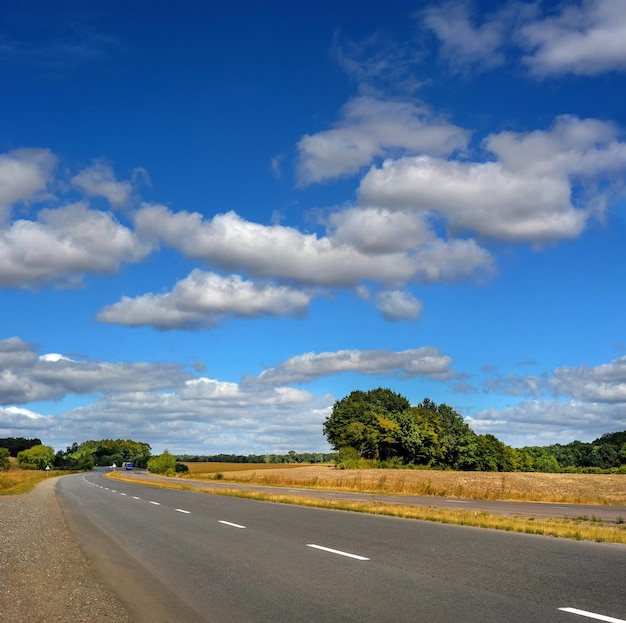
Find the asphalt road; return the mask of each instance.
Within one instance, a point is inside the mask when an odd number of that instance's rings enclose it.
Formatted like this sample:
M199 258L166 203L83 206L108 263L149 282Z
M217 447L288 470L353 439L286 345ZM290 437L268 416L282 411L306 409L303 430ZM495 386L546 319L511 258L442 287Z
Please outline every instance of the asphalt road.
M516 623L583 623L595 620L626 623L626 550L625 546L574 541L295 506L157 488L106 479L98 472L60 478L56 490L68 523L94 568L127 605L137 623L226 622L309 622Z

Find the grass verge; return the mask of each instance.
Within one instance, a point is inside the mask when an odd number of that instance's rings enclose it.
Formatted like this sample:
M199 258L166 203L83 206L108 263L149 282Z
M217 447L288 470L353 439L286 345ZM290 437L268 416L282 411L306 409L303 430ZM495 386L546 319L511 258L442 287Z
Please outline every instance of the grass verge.
M170 482L163 481L153 482L118 472L107 476L114 479L129 481L151 486L252 499L269 502L373 514L476 527L579 540L626 544L626 524L606 525L583 517L574 519L537 519L530 517L510 517L481 512L477 513L459 510L444 510L431 507L422 507L406 506L376 502L353 502L337 500L323 500L286 494L270 494L232 489L206 489L184 480L174 479Z
M51 470L48 472L37 470L12 470L5 472L0 472L0 495L14 495L26 493L31 490L40 482L53 477L67 474L69 472L57 470Z

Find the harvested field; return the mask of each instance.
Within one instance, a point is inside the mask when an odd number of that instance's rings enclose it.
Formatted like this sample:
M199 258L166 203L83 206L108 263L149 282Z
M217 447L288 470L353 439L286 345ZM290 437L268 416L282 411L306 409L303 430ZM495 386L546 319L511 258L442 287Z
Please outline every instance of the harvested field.
M420 495L493 500L509 500L614 505L626 505L626 475L616 474L574 474L462 472L430 470L386 469L340 470L332 466L304 466L292 465L284 467L249 465L247 469L242 465L235 471L218 468L219 463L210 464L212 472L202 470L200 466L209 464L196 463L196 469L189 477L215 479L215 472L219 471L224 481L229 481L279 486L332 489L405 495Z

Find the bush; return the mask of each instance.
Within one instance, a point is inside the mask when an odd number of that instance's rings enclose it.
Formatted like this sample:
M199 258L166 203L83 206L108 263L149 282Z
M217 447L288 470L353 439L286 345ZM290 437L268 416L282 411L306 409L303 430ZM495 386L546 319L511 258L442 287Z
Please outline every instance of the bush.
M176 462L175 465L175 472L178 473L188 473L189 471L189 467L185 464L180 462Z
M0 447L0 471L8 471L10 468L10 463L9 458L10 454L7 448Z
M19 467L23 469L44 470L49 466L53 465L55 457L54 449L50 446L38 445L29 449L19 452L17 457Z
M147 466L149 472L168 475L169 470L174 473L176 462L176 458L166 450L162 454L155 456L149 459Z

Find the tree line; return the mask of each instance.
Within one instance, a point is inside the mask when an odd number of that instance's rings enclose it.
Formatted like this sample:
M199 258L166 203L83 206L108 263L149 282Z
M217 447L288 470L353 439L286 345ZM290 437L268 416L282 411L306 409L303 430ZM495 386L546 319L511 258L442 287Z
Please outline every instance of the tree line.
M17 458L19 467L23 469L43 469L47 468L65 470L88 471L97 466L103 466L120 465L125 462L131 462L138 467L146 467L151 455L151 448L148 444L131 440L116 439L90 440L79 444L75 442L64 451L60 450L56 453L51 446L43 445L39 439L12 438L0 438L0 459L3 455L2 449ZM0 470L9 468L8 457L5 462L0 461Z
M269 464L282 464L305 463L309 464L328 463L334 462L337 457L337 453L312 453L308 452L298 453L292 450L285 454L251 454L247 455L227 454L224 453L215 455L195 455L185 454L176 456L178 461L187 462L212 462L252 464L266 463Z
M311 453L263 454L171 455L168 451L153 458L149 444L130 440L114 439L94 440L77 443L57 452L36 438L30 439L19 437L0 438L0 471L10 469L9 456L17 457L19 467L26 469L55 469L89 471L95 466L109 466L132 462L134 466L164 473L170 471L181 472L184 462L277 463L336 463L341 467L392 467L413 466L472 471L512 471L626 473L626 431L605 434L590 443L575 441L565 445L531 446L515 449L505 444L490 434L480 435L475 433L459 414L446 404L437 404L426 397L418 406L412 406L406 398L388 389L380 388L365 392L357 390L335 403L331 413L323 424L323 432L335 453Z
M626 431L606 434L591 443L576 441L566 445L557 444L545 447L531 446L515 449L505 444L490 434L480 435L475 433L457 412L445 404L437 404L427 398L417 406L412 406L406 398L388 389L380 388L366 392L356 390L335 403L331 413L323 425L323 431L329 443L339 454L339 464L346 468L366 465L396 467L405 465L471 471L604 472L626 473Z

